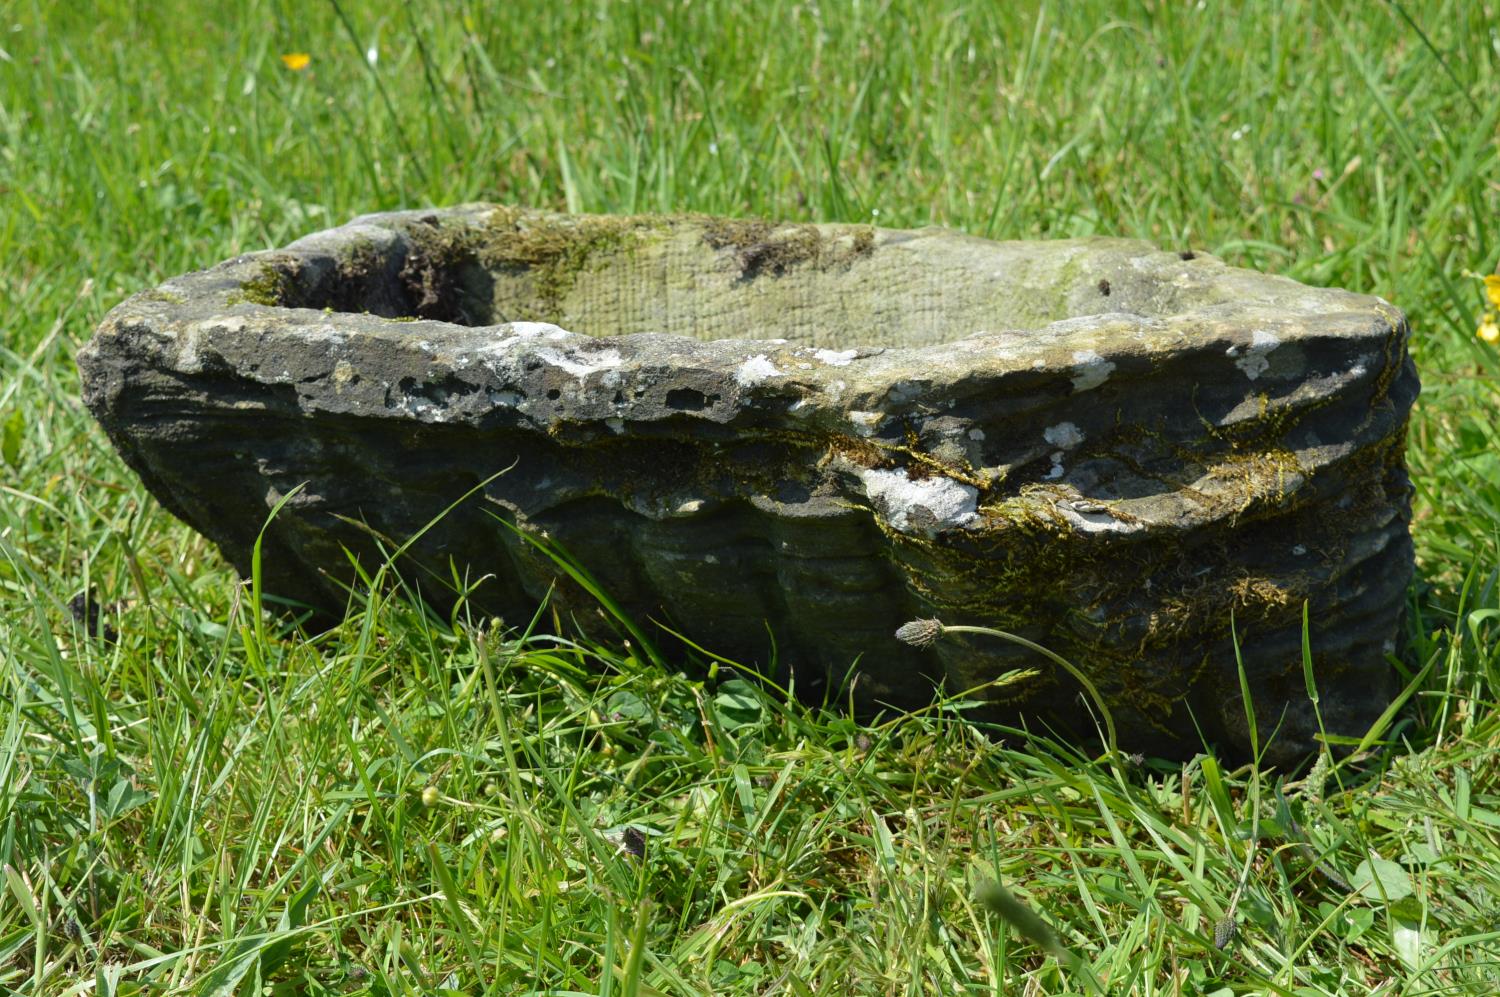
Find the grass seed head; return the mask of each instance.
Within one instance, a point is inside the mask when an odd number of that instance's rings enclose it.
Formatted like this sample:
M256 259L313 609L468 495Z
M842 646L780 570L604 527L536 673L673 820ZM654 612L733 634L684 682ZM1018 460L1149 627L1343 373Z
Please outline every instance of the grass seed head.
M925 648L936 642L944 633L944 626L938 619L919 619L906 623L897 629L895 636L900 640L914 647Z
M1237 920L1232 916L1227 916L1216 923L1213 936L1213 941L1215 948L1222 951L1232 943L1237 934Z

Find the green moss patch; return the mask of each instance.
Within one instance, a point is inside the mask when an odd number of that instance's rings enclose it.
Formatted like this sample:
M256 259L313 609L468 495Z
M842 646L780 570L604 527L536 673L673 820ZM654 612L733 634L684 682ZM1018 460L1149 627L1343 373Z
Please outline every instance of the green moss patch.
M478 237L477 259L491 270L528 271L540 318L555 322L562 318L563 302L581 274L606 258L628 250L631 240L670 224L670 219L624 216L539 217L512 209L499 208Z
M296 289L295 278L291 272L273 261L262 262L254 276L242 282L238 290L229 294L227 304L249 303L270 307L286 306L291 300Z

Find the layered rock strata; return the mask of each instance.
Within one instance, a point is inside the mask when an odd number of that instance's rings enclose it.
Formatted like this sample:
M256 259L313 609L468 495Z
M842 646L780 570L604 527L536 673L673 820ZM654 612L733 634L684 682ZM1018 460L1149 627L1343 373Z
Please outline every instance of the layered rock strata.
M332 615L345 607L353 556L370 570L411 537L397 568L430 602L524 622L548 595L587 631L599 617L594 601L527 537L554 540L642 625L661 624L713 653L814 687L855 675L854 698L866 708L925 704L935 682L988 703L975 715L1090 732L1094 724L1067 678L1022 648L985 638L949 639L924 652L893 640L895 626L918 617L1003 627L1063 653L1095 679L1129 747L1180 753L1207 741L1247 748L1231 618L1264 739L1274 730L1272 758L1293 759L1313 745L1318 724L1304 687L1301 622L1306 603L1324 725L1357 735L1390 701L1392 648L1412 563L1403 430L1417 387L1403 314L1382 300L1232 268L1211 257L1114 239L997 243L937 229L906 231L686 217L568 217L474 204L446 210L377 215L169 281L116 307L79 357L85 398L124 458L166 508L212 540L243 575L271 507L292 495L264 533L264 589ZM1029 680L987 687L1006 671L1037 667Z

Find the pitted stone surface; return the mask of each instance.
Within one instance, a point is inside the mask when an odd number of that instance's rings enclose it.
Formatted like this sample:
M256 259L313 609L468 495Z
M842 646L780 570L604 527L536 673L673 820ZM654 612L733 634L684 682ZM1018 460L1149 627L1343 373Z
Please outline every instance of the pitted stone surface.
M1302 683L1300 618L1308 602L1324 720L1333 732L1357 733L1387 705L1392 683L1386 662L1411 568L1403 426L1417 388L1403 315L1380 299L1300 284L1118 239L999 244L940 230L900 231L711 219L563 216L473 204L449 210L378 215L173 280L117 306L79 357L86 400L122 454L166 507L215 542L242 573L271 506L297 490L265 535L265 589L332 614L344 607L350 551L366 564L420 531L399 566L432 603L452 604L455 577L468 580L470 608L521 621L550 590L586 629L599 618L583 593L506 523L562 543L637 620L654 620L735 661L794 672L802 688L857 665L856 699L868 707L925 703L935 680L993 702L986 715L1093 729L1061 675L985 692L984 684L1012 668L1044 665L1016 647L950 639L921 652L893 640L895 625L919 617L1005 627L1070 656L1105 691L1127 743L1147 750L1190 751L1204 735L1241 750L1248 744L1229 623L1233 614L1263 731L1280 725L1272 754L1289 760L1308 748L1318 727Z

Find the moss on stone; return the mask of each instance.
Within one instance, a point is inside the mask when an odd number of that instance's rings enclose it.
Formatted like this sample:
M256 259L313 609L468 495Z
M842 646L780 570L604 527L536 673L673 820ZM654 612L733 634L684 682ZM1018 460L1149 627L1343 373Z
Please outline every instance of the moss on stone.
M1023 633L1044 622L1070 621L1064 631L1051 633L1055 649L1070 656L1117 705L1133 709L1145 721L1167 716L1195 685L1180 672L1156 678L1139 664L1179 649L1229 637L1231 617L1241 624L1293 625L1303 601L1329 582L1334 563L1328 558L1295 575L1257 574L1240 567L1231 550L1231 520L1210 535L1194 534L1188 548L1159 532L1149 544L1113 547L1107 559L1058 512L1057 502L1078 497L1062 483L1029 483L1008 495L988 494L980 503L981 522L977 529L938 540L902 533L876 521L901 556L907 585L941 617L976 621ZM1276 496L1284 476L1296 469L1295 457L1285 450L1255 455L1231 455L1223 471L1257 494ZM999 693L990 700L1002 706L1018 693ZM1098 502L1118 518L1127 519L1112 503ZM1141 592L1143 578L1156 586ZM1052 680L1066 685L1066 677L1057 673ZM1139 620L1146 613L1144 633Z
M341 277L346 280L364 280L376 273L383 267L384 257L376 243L367 237L354 238L338 252L336 260Z
M633 216L539 216L508 208L497 208L489 222L476 235L477 260L488 269L529 270L540 318L554 322L561 320L565 298L573 288L580 274L598 264L599 258L612 256L628 249L631 238L670 224L670 219Z
M226 304L233 305L243 302L270 307L283 306L289 301L295 288L293 275L272 261L264 261L259 266L255 274L241 283L239 289L228 296Z
M561 216L498 206L483 224L420 220L405 227L410 246L402 277L414 300L414 309L420 317L482 321L516 318L564 323L568 299L583 274L608 265L645 243L669 237L674 230L696 231L709 248L729 254L742 279L782 275L801 265L827 269L845 266L873 252L876 231L868 226L851 226L826 234L816 226L694 216ZM509 290L516 316L476 315L480 302L459 303L456 299L467 292L465 268L486 272L493 291L499 291L498 277L520 279Z
M416 317L471 324L488 316L474 314L475 304L463 301L462 268L475 261L479 242L477 230L465 222L439 216L433 216L405 226L409 247L399 278L412 300L411 306Z

